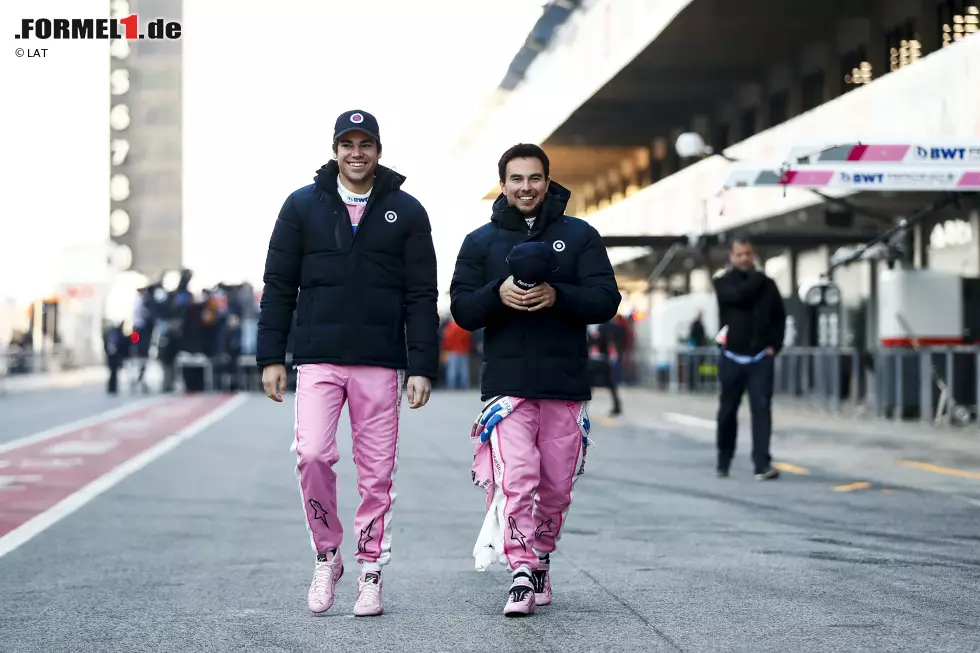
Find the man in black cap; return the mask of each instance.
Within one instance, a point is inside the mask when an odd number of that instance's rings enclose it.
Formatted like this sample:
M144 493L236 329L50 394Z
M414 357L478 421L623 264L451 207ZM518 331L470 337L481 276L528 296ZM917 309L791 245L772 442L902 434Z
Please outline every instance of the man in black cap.
M436 261L429 220L423 205L401 188L405 177L379 164L381 141L377 120L365 111L348 111L337 118L332 149L336 157L318 170L313 183L291 193L282 206L270 240L265 268L256 356L267 396L280 403L286 388L285 351L294 313L296 317L292 361L297 367L294 444L300 487L317 564L307 598L312 612L323 613L334 603L334 587L344 570L340 552L342 526L338 518L335 465L339 458L335 434L343 405L348 404L361 502L355 514L356 559L361 565L354 615L371 616L383 613L381 570L390 560L392 530L390 525L398 447L399 412L406 373L408 401L412 409L426 405L438 370L438 330Z
M536 145L521 144L507 150L498 162L501 194L494 203L490 222L466 236L458 256L451 286L451 313L458 324L469 331L485 328L482 398L487 403L472 432L481 443L474 458L473 481L488 491L486 522L474 553L480 570L495 560L509 565L514 577L504 612L508 616L526 615L551 602L550 553L555 550L571 500L572 482L582 472L589 425L585 404L591 396L586 330L589 324L606 322L616 315L621 297L610 261L598 232L586 221L564 215L570 192L550 179L550 163L544 151Z

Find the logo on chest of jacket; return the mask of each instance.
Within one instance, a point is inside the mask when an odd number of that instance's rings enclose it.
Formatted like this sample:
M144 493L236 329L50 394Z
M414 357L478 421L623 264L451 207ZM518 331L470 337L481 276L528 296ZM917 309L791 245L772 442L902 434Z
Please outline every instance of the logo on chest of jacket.
M396 212L389 210L384 215L385 220L389 223L394 223L398 217Z
M559 252L563 251L566 247L564 241L560 240L556 240L553 244L554 251Z

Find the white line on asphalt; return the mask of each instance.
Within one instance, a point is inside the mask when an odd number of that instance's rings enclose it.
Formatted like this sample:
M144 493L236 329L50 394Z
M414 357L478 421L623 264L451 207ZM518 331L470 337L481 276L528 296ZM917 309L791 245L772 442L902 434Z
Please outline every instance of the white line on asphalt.
M971 497L966 496L957 494L953 494L957 498L963 500L970 504L974 506L980 507L980 500L975 499Z
M222 419L246 401L249 397L244 394L239 394L207 415L163 440L149 449L123 463L40 514L0 538L0 557L2 557L77 510L124 479Z
M155 403L160 403L169 397L159 396L140 400L125 405L99 414L54 427L28 436L4 443L0 443L0 453L8 451L56 437L77 430L84 429L144 408ZM52 410L56 411L57 407L53 405Z
M716 428L716 421L684 414L676 413L666 413L662 416L667 420L685 426L710 429Z

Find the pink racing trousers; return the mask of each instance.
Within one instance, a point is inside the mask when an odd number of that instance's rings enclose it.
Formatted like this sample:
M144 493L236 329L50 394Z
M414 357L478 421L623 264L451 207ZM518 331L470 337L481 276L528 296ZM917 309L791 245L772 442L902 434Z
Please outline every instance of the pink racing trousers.
M497 424L489 440L489 447L478 451L474 467L474 480L493 478L488 484L495 487L487 496L488 512L498 492L502 494L504 504L501 525L503 529L503 552L511 570L526 565L533 570L538 567L538 556L555 552L572 500L573 483L582 470L585 453L581 423L584 414L582 402L555 400L528 400L509 398L515 409Z
M347 402L351 425L353 457L357 472L357 486L361 501L355 513L354 527L357 538L356 560L368 568L379 569L390 561L392 507L396 497L394 478L397 471L399 420L404 375L403 371L371 366L344 366L329 364L307 364L298 367L295 400L295 437L292 449L297 455L296 469L313 549L318 553L341 548L343 529L337 510L337 476L333 468L339 460L336 434L343 405Z

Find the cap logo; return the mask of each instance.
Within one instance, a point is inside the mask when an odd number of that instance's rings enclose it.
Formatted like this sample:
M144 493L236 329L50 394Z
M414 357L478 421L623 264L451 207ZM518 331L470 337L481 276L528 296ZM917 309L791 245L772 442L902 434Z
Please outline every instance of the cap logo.
M387 211L384 216L385 220L389 223L394 223L397 219L397 214L393 211Z
M553 243L553 247L554 251L559 252L564 251L565 247L566 247L565 243L561 240L557 240Z
M360 113L355 113L350 117L350 121L355 124L359 124L363 122L364 119L362 114Z

